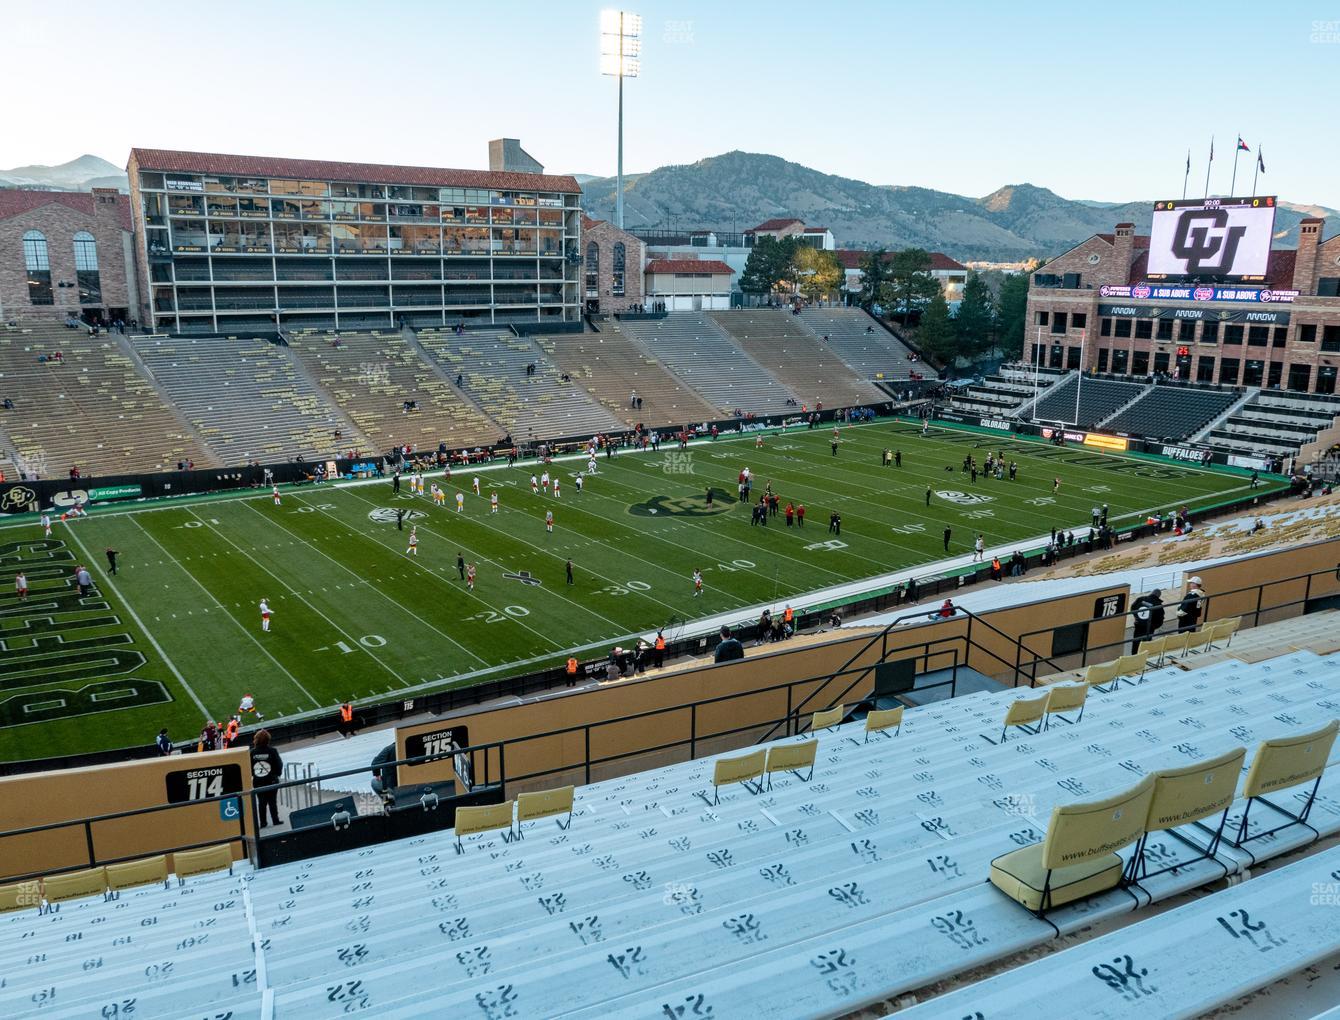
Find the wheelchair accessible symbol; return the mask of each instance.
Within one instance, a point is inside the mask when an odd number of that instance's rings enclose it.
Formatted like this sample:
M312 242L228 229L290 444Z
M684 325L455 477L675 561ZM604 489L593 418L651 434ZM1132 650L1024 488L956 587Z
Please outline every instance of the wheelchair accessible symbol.
M220 818L224 821L233 821L239 819L241 814L240 803L238 798L227 798L219 802Z

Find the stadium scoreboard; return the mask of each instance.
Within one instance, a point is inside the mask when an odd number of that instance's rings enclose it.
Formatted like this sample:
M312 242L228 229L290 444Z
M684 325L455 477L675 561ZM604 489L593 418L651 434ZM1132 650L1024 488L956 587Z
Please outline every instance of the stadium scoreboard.
M1152 218L1147 275L1152 280L1174 279L1261 282L1266 279L1276 211L1276 196L1255 196L1244 198L1212 198L1197 200L1174 200L1155 202Z

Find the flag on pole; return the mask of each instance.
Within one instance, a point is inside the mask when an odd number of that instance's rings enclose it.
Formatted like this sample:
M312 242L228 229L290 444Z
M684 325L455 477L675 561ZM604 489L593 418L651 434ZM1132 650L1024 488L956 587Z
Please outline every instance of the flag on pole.
M1212 139L1209 152L1209 161L1212 162L1214 158L1214 140L1212 136Z
M1260 148L1258 148L1257 157L1258 155L1257 164L1257 169L1259 173L1264 173L1265 169Z
M1243 151L1250 152L1250 148L1239 135L1237 141L1237 151Z
M1191 153L1189 148L1188 150L1186 164L1186 174L1190 175L1189 174L1191 167Z

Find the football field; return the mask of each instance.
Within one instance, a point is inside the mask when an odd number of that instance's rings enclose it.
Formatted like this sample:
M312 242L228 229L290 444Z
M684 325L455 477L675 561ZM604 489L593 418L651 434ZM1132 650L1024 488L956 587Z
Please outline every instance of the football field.
M579 494L574 481L585 459L557 461L548 468L562 483L561 497L530 492L534 463L453 472L443 507L382 482L286 488L278 507L264 491L129 507L96 506L90 518L56 526L49 541L32 518L0 529L0 761L149 743L164 724L177 741L195 737L205 718L225 719L248 692L268 720L315 710L332 711L341 700L392 696L491 679L560 663L574 647L596 658L625 636L663 626L670 637L692 619L763 604L807 606L805 593L945 558L942 529L952 527L951 555L968 553L979 531L989 548L1045 535L1051 527L1088 530L1091 506L1106 503L1118 527L1157 509L1206 506L1244 495L1249 481L1241 475L974 432L933 429L925 438L910 424L887 421L842 429L838 454L830 452L831 428L768 435L759 449L753 435L605 458ZM787 527L782 513L760 528L736 498L737 473L746 465L753 472L755 499L770 481L782 504L805 504L805 527ZM958 469L969 452L982 462L995 449L1018 463L1018 480L971 480ZM70 575L78 562L90 566L96 590L81 599ZM478 570L473 594L458 575L457 555ZM12 577L22 568L32 591L25 603L17 600ZM902 451L902 468L880 465L885 447ZM261 631L260 600L274 609L271 631ZM109 577L105 549L118 550L118 574ZM702 570L705 592L695 598L691 574ZM411 525L417 530L418 556L406 555ZM841 514L841 535L828 531L833 511ZM499 493L500 512L488 511L492 492ZM545 531L545 511L554 512L554 532ZM456 491L464 491L464 512L455 510Z

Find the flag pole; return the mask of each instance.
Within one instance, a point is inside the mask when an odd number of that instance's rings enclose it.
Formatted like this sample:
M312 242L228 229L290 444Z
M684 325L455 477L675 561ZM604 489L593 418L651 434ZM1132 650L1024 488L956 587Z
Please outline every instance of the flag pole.
M1229 197L1233 197L1235 193L1236 171L1242 145L1242 141L1239 134L1234 150L1235 155L1231 180L1230 191Z
M1212 137L1207 164L1205 191L1204 197L1208 199L1208 193L1210 172L1214 156L1214 137Z
M1261 147L1259 144L1256 155L1257 157L1254 170L1252 190L1252 195L1255 196L1257 192L1256 193L1257 180L1259 173L1262 160L1261 153Z
M1191 156L1190 149L1188 149L1186 165L1186 169L1184 175L1184 184L1182 198L1185 201L1191 166Z

